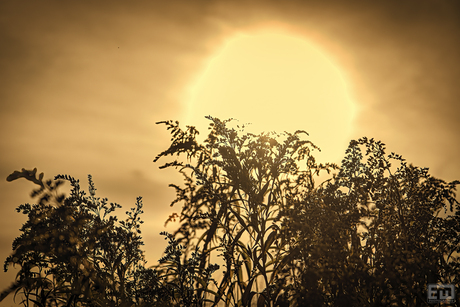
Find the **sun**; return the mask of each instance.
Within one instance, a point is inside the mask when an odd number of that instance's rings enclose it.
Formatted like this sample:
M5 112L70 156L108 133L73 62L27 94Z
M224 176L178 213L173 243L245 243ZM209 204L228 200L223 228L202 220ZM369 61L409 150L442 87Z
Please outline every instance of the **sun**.
M193 85L187 113L187 123L194 125L201 131L207 131L206 127L209 123L203 116L210 115L221 119L234 118L242 124L251 123L249 130L256 133L263 131L292 132L303 130L308 132L312 141L321 148L322 152L316 155L320 161L339 162L349 141L354 112L354 105L347 91L347 85L339 68L318 48L302 37L279 32L260 32L253 33L238 34L230 38L210 60Z

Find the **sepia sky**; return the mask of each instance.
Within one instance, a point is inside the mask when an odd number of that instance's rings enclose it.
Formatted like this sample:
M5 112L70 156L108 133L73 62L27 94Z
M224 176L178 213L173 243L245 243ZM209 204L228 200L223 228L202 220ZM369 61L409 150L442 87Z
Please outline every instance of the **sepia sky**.
M7 182L6 177L15 170L38 168L48 179L58 174L67 174L79 179L83 187L87 190L87 175L92 174L100 196L122 205L121 215L134 204L137 196L142 196L145 208L143 232L147 259L151 265L157 261L166 245L159 234L168 215L181 208L169 208L175 193L166 185L181 179L171 170L159 170L153 158L168 147L169 133L157 121L172 119L198 126L205 135L203 116L235 117L242 123L251 122L262 130L291 131L303 129L309 132L312 140L323 149L323 157L338 162L349 139L367 136L382 140L390 151L397 152L416 165L430 168L432 174L447 181L460 179L460 2L455 0L432 1L237 1L0 1L0 187L1 205L0 261L11 253L11 244L26 218L14 211L19 204L33 201L29 196L34 184L23 180ZM0 273L0 289L5 288L14 279L15 271Z

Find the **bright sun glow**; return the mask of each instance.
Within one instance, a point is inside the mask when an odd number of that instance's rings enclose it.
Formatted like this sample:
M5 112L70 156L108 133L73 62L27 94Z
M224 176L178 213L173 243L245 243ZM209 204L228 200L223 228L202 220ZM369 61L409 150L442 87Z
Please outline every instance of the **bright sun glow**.
M252 123L249 128L250 132L273 131L277 132L303 130L310 134L310 139L322 149L322 154L316 156L322 161L337 162L342 157L348 142L353 118L353 104L350 100L344 80L339 70L325 55L303 38L274 32L269 33L240 34L228 40L224 46L211 60L193 87L188 114L187 123L197 126L198 130L206 133L209 122L203 118L208 114L222 119L233 118L238 119L239 124Z

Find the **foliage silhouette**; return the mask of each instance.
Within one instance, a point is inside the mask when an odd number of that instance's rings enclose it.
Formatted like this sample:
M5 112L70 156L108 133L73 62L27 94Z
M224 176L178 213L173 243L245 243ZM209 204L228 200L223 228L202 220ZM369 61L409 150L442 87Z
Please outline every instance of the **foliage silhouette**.
M254 298L261 305L283 299L280 295L281 289L276 286L278 271L283 268L287 256L286 241L282 241L280 235L280 212L286 205L286 193L313 189L313 176L322 170L336 169L336 165L317 165L310 152L317 148L309 141L301 138L306 132L298 131L293 134L285 133L282 141L277 140L273 134L263 134L259 136L248 134L240 135L243 128L239 131L227 128L228 121L222 121L210 117L212 129L204 145L196 143L197 130L190 126L186 132L180 129L177 122L164 122L173 136L171 147L156 157L155 161L164 156L175 154L184 154L189 161L183 162L176 160L160 167L179 167L185 179L185 187L170 185L176 189L177 197L172 204L184 202L180 218L181 226L174 235L189 249L199 248L203 252L199 268L205 268L212 254L218 254L222 257L225 269L214 300L215 305L221 300L227 305L249 305ZM304 159L307 163L307 170L301 170L298 163Z
M110 214L121 206L95 196L96 189L90 176L88 176L90 196L80 189L79 181L67 175L57 175L54 180L42 181L43 173L36 179L36 169L29 171L23 169L22 172L15 172L8 177L9 181L23 177L41 186L31 194L40 198L38 204L33 205L27 204L18 206L17 211L28 215L28 220L21 229L22 233L13 243L13 253L5 260L5 272L10 265L20 265L15 284L9 289L23 294L22 302L26 307L31 302L38 306L58 305L67 306L88 305L123 306L128 304L127 296L138 288L138 271L143 269L144 257L140 248L143 244L140 235L140 226L142 222L139 216L142 212L142 199L138 198L135 207L128 211L126 220L120 221ZM70 196L66 198L62 195L58 195L56 189L64 180L69 181L72 188Z
M197 248L203 251L200 267L205 268L214 253L223 259L225 269L214 298L214 306L219 302L232 306L247 306L254 304L261 306L418 306L427 305L427 283L443 282L459 285L460 219L459 205L455 198L456 181L448 183L430 176L427 169L408 165L401 156L393 153L386 155L384 143L365 138L351 142L340 167L333 164L318 165L310 152L318 148L303 138L305 132L253 135L227 126L229 122L210 117L212 130L203 145L196 141L197 132L192 126L182 131L177 122L163 122L172 133L172 146L156 157L155 161L169 155L185 156L161 166L177 168L184 177L184 186L172 185L178 195L171 205L181 202L180 227L173 235L190 250ZM317 176L324 171L332 174L326 181L316 185ZM440 215L442 209L456 213Z
M407 164L402 157L393 153L386 155L384 144L372 139L364 138L351 142L339 172L332 180L317 188L314 194L304 197L293 196L290 200L291 206L285 216L284 238L291 239L291 253L296 261L289 263L285 278L285 285L291 289L296 301L316 302L313 305L354 306L427 306L427 284L440 282L459 285L459 256L460 212L454 191L458 181L448 183L430 176L427 168L418 168ZM456 214L440 217L441 211L455 210Z
M162 267L157 269L145 267L140 226L143 222L140 217L143 205L141 197L137 198L135 207L126 212L126 219L120 221L112 213L121 206L96 196L96 190L91 175L88 176L89 186L89 196L82 190L78 180L66 175L57 175L54 180L43 181L43 173L36 177L37 170L24 170L14 172L7 177L8 181L24 178L40 186L30 194L40 200L34 205L26 204L18 206L17 211L28 216L28 220L21 229L22 234L13 241L13 253L6 259L4 267L6 272L11 265L18 265L20 269L14 283L0 294L0 301L13 292L16 297L19 293L23 306L178 306L202 306L204 299L197 299L193 289L193 282L198 281L204 286L212 281L211 274L218 269L218 265L209 265L199 278L193 274L199 255L198 251L183 264L179 258L182 248L170 234L162 233L170 240L165 255L160 261ZM57 189L65 180L71 184L71 194L67 197L58 193Z
M460 274L460 208L455 196L456 181L448 183L432 177L426 168L415 167L396 154L386 154L384 143L366 138L351 141L341 165L317 163L313 155L318 148L307 139L307 132L250 134L244 132L244 127L230 128L231 121L209 117L211 131L203 144L197 141L198 131L192 126L182 131L178 122L168 121L162 122L172 134L171 146L156 157L154 161L172 156L178 156L159 168L175 168L183 175L184 184L170 184L177 193L171 205L182 205L181 213L171 215L167 222L179 219L180 227L172 234L162 233L169 242L164 255L155 266L147 268L141 248L143 244L140 234L142 203L140 196L124 221L119 221L113 212L121 206L96 197L94 183L89 175L89 197L80 189L79 182L70 176L59 175L53 180L43 181L43 174L36 176L37 170L14 172L6 180L25 178L40 186L31 194L39 199L36 205L20 205L17 210L30 218L21 229L22 233L13 243L13 252L5 262L5 270L12 264L20 267L15 283L2 293L2 298L12 292L21 293L23 306L227 306L427 306L427 283L453 283L458 289ZM69 197L58 194L57 189L65 179L72 187Z

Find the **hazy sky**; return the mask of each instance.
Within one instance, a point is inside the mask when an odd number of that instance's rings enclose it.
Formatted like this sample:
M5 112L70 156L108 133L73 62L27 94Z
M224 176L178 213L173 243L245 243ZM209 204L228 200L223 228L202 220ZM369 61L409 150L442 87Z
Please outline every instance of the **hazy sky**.
M240 100L242 96L233 96L238 82L244 85L266 76L269 84L259 83L256 92L248 94L254 101L235 102L234 110L253 121L266 118L275 128L296 125L308 131L321 124L326 134L316 139L321 147L334 148L334 136L346 131L349 138L374 137L386 143L388 150L397 152L414 164L430 168L432 174L448 181L459 179L460 121L460 2L455 0L431 1L340 1L28 1L0 1L0 123L1 127L0 192L2 199L1 209L0 260L4 260L11 251L11 243L25 219L14 211L20 203L33 202L28 196L34 184L24 181L6 182L6 177L16 169L37 167L48 179L57 174L67 174L79 178L85 190L87 174L92 174L100 196L123 205L120 215L134 204L137 196L143 196L145 209L144 239L147 258L152 265L160 256L165 244L159 234L168 215L174 194L168 183L179 178L171 171L160 170L152 159L169 145L169 134L154 122L171 119L190 120L189 113L199 98L193 94L200 90L217 102L209 110L218 112L225 107L218 102L232 98ZM334 67L344 88L324 86L324 94L344 92L344 103L352 103L354 116L343 122L336 116L343 104L297 100L310 83L302 79L321 74L322 67ZM246 34L245 46L253 46L260 57L269 61L277 45L292 46L277 53L282 59L292 53L292 62L268 68L255 76L253 71L264 70L264 65L246 74L244 65L238 66L238 77L229 73L233 54L243 52L239 59L248 58L233 38ZM272 95L272 85L298 73L298 80L292 80L285 96L282 88ZM268 106L256 101L264 93L285 101ZM0 288L7 286L14 277L13 273L0 273ZM270 36L272 32L283 37L263 45L259 32ZM329 62L323 66L308 64L308 58L312 63ZM301 54L309 54L302 63ZM291 64L298 68L283 69ZM321 102L323 94L315 94Z

